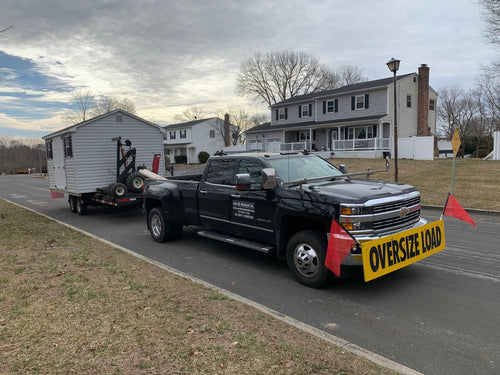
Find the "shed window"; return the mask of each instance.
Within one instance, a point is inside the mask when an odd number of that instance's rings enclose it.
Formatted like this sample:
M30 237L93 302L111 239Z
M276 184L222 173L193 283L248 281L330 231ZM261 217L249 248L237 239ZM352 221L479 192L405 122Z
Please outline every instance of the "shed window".
M63 137L64 153L64 157L73 157L72 142L72 136L65 136Z
M46 141L46 158L49 159L53 159L53 151L52 140L48 141Z

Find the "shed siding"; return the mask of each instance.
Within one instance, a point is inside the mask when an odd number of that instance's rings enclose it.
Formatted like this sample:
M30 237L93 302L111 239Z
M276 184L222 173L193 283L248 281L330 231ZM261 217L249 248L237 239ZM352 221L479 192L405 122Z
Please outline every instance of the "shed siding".
M165 167L163 153L163 141L161 129L120 112L121 121L119 121L116 112L95 121L77 127L75 132L67 134L72 136L73 157L65 158L66 182L66 191L77 194L94 192L99 188L105 187L116 181L116 155L117 149L116 142L111 139L120 136L123 144L127 138L132 142L132 147L136 148L136 167L144 165L151 167L154 154L160 154L159 174L164 175ZM49 178L50 186L53 187L52 178L49 167ZM60 135L53 137L54 141L60 139ZM123 150L129 149L125 145Z

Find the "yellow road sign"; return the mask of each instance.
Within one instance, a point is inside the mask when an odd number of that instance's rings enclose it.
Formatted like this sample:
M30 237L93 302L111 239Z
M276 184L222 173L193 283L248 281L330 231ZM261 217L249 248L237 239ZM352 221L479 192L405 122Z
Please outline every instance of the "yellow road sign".
M455 129L455 132L452 138L452 147L454 154L455 158L456 157L461 144L460 138L459 134L458 129Z

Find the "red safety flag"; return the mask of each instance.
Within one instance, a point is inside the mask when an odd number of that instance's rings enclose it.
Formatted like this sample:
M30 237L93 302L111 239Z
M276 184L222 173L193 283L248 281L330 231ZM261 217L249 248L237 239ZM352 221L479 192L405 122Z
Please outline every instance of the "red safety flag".
M334 219L332 221L328 244L325 262L325 266L337 276L340 277L340 266L345 257L348 255L352 247L356 242L352 236Z
M451 193L449 193L445 206L443 213L444 216L450 216L466 222L472 225L477 228L475 222L453 196Z

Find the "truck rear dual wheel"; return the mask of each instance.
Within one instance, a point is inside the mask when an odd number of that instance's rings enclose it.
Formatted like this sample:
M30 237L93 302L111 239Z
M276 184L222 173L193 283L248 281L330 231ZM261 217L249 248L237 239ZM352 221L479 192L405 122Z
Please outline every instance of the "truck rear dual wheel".
M77 205L78 197L71 195L70 195L68 199L68 201L71 212L76 213L77 213Z
M77 213L80 215L87 215L88 211L88 206L86 201L81 197L76 197L77 203Z
M325 235L315 231L301 231L292 236L288 242L286 251L287 263L290 270L301 283L309 287L318 288L326 284L330 278L330 271L326 268L325 263L327 244Z
M182 236L183 230L183 226L180 224L167 221L166 214L161 208L157 207L157 208L152 209L148 216L148 224L150 233L153 239L157 242L164 242L172 240L178 239Z

